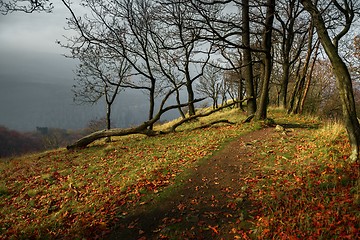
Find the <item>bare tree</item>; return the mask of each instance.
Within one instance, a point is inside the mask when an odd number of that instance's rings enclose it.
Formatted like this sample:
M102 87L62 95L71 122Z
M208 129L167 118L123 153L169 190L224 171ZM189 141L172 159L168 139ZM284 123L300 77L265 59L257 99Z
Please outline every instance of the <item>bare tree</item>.
M52 12L53 8L53 3L48 0L11 0L9 1L4 0L0 1L0 13L5 14L6 14L18 11L26 13L41 12L48 12L48 13Z
M306 82L303 93L302 92L301 98L299 104L299 113L302 114L304 109L305 101L307 97L310 87L312 81L312 77L313 73L317 60L317 59L319 52L319 47L320 43L321 42L317 41L315 47L314 53L312 61L311 66L308 73L306 77Z
M94 104L103 97L105 98L106 106L106 125L107 129L111 129L111 114L112 106L121 89L122 90L121 86L126 83L127 78L129 78L130 70L131 70L130 65L125 58L113 57L111 53L105 51L97 46L90 46L86 49L78 51L72 51L72 57L81 60L76 71L76 79L77 83L73 86L74 98L75 101L81 103L89 103Z
M218 107L218 100L221 93L221 91L224 87L223 72L220 67L209 66L205 68L205 70L204 75L200 78L199 82L196 87L197 91L203 96L211 98L213 102L213 109L219 108Z
M195 107L192 101L195 99L194 84L204 73L205 66L207 66L213 52L213 44L198 37L203 34L203 24L194 22L196 11L192 8L180 1L174 0L163 0L160 1L162 9L158 13L159 17L157 18L161 28L157 34L158 42L157 46L161 45L163 49L159 48L157 52L162 52L162 56L158 63L160 66L164 66L162 60L167 59L166 63L168 70L162 69L162 74L168 77L169 81L174 83L174 79L169 74L171 68L177 72L177 79L181 78L181 81L184 83L188 97L187 100L189 104L188 111L190 116L195 115Z
M226 60L227 64L225 67L221 67L224 72L224 77L222 90L223 102L229 94L233 101L238 101L238 106L244 112L243 103L239 100L243 99L244 93L244 82L243 73L244 67L242 63L243 61L243 55L241 49L227 48L222 47L220 50L222 57Z
M125 0L113 2L104 1L84 0L82 6L91 13L82 17L77 17L70 3L66 0L62 0L72 15L68 22L69 29L74 30L78 35L68 40L70 47L81 49L85 49L89 46L94 45L112 52L113 56L124 58L131 65L133 76L124 87L141 90L147 93L149 97L149 107L148 120L153 119L155 112L155 100L164 90L161 76L158 75L157 48L153 33L156 31L157 27L154 23L158 5L148 0L141 0L137 1Z
M357 116L351 78L349 71L345 63L339 54L339 40L347 34L355 17L355 14L358 9L356 5L357 1L347 0L340 1L332 0L331 3L338 13L342 14L342 20L341 24L342 28L339 27L340 31L331 39L321 12L316 4L315 4L310 0L300 0L305 9L310 13L315 27L319 36L320 41L328 56L332 64L342 104L343 116L345 125L349 138L352 150L350 158L351 161L358 161L360 156L360 125Z
M310 63L311 57L315 48L315 45L313 44L314 34L314 29L313 22L310 22L308 28L309 28L308 32L309 32L308 36L307 49L305 60L304 60L302 68L297 75L295 85L289 103L288 113L296 114L299 113L301 100L302 99L305 87L305 83Z
M245 91L247 102L248 115L253 115L256 110L256 100L253 73L252 69L253 65L252 52L260 49L253 49L250 40L251 36L254 32L250 32L250 17L249 13L250 9L250 5L248 0L238 1L225 0L221 1L198 1L186 1L186 4L188 4L197 11L197 17L194 21L202 24L201 26L205 33L204 35L198 36L214 43L220 52L224 49L241 49L242 55L242 66L236 66L242 68L242 75L245 82Z
M280 57L279 61L282 67L282 75L280 80L279 103L281 107L286 108L287 106L287 99L288 87L290 79L290 73L292 65L299 59L302 49L303 49L306 38L308 19L304 13L303 15L304 10L300 5L299 1L295 0L286 0L284 1L277 1L276 20L277 20L274 27L275 34L279 36L278 44L279 46L279 53Z

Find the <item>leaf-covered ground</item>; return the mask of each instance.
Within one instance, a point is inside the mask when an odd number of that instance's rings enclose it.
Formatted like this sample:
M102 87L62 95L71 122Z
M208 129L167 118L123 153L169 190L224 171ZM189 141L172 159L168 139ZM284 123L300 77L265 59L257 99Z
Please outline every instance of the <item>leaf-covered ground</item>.
M359 202L355 195L359 189L354 185L358 177L358 165L349 165L344 161L347 157L343 151L347 148L344 136L332 142L323 135L328 133L321 132L314 134L314 125L293 124L291 129L279 132L272 128L266 128L247 134L234 141L214 156L202 161L193 170L173 192L171 196L156 202L149 208L143 207L133 216L120 221L118 229L110 235L108 239L359 239Z
M59 150L28 156L0 163L0 231L1 239L204 239L354 239L359 238L359 165L346 163L349 147L343 130L334 131L334 127L317 129L318 122L312 119L288 117L274 110L271 117L286 127L287 131L277 131L272 127L259 130L259 124L223 125L195 131L188 131L150 138L135 136L116 139L110 144L100 142L80 151L70 152ZM240 122L235 111L221 112L222 116Z

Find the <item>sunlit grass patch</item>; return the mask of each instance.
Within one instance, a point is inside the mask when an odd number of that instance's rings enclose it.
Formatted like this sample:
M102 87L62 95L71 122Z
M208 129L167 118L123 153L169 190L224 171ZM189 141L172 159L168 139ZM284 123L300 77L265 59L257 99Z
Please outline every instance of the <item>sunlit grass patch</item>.
M343 124L341 122L337 121L332 121L328 120L330 121L326 121L324 125L318 132L318 137L327 139L330 143L337 140L343 140L343 137L345 133L345 128Z

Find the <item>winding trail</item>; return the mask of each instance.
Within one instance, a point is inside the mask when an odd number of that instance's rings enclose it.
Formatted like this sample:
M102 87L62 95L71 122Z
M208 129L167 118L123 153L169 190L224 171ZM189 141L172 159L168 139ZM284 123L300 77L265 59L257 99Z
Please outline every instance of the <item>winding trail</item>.
M161 205L155 206L143 206L135 216L130 216L121 220L118 227L109 235L108 239L223 239L233 239L236 233L232 229L233 224L243 224L243 228L249 228L249 221L244 221L251 218L251 213L256 205L248 197L250 190L246 185L246 178L250 171L254 174L260 173L257 177L261 178L261 171L256 168L258 159L259 149L264 149L264 146L270 146L282 135L273 128L265 128L246 134L231 142L213 156L205 160L197 167L193 171L178 189L174 190L171 195L161 201Z

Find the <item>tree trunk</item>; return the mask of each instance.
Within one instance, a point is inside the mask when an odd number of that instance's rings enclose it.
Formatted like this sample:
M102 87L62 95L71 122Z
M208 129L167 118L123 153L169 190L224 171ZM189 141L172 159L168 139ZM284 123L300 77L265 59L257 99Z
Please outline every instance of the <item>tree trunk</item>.
M256 113L256 119L263 120L267 118L267 108L268 102L269 86L271 74L272 64L271 48L272 44L272 27L274 19L275 9L275 0L267 0L267 9L266 14L265 27L263 36L262 47L265 52L264 54L263 61L264 66L263 71L263 78L261 90L261 94L259 103L259 107Z
M155 107L155 81L151 81L153 82L151 88L150 87L149 100L149 113L148 120L149 120L153 119L154 115ZM153 124L152 124L147 127L152 130L153 128Z
M291 97L289 106L288 113L294 114L298 114L300 109L300 105L301 101L304 91L306 77L310 61L311 61L311 57L313 50L313 45L312 47L313 39L313 34L314 32L313 23L310 23L309 30L309 35L308 44L307 48L308 48L306 57L303 68L302 69L298 75L293 92L292 96Z
M107 104L106 120L106 126L108 131L111 127L111 105L109 104Z
M99 139L114 136L124 136L134 134L143 134L149 136L154 136L163 133L168 133L166 132L157 132L148 128L160 119L161 115L170 110L174 109L178 107L183 107L188 105L188 102L179 106L169 106L165 108L160 110L154 117L154 118L136 127L131 128L123 129L116 128L108 130L103 130L92 133L78 140L74 143L67 146L67 150L72 150L86 147L93 142ZM182 124L196 118L207 116L213 113L221 110L227 107L232 106L238 102L233 102L233 103L222 106L216 109L206 113L191 116L187 118L181 120L177 123L172 126L169 132L175 132L175 129ZM201 99L195 99L194 102L199 102L205 99L203 98ZM246 101L246 99L241 101Z
M187 81L186 88L187 88L188 96L188 103L189 101L188 107L188 111L190 112L188 112L190 116L195 115L196 111L195 113L195 107L193 102L194 98L194 92L192 87L192 83L191 81Z
M114 129L97 131L78 140L74 143L70 145L69 144L66 149L71 150L85 147L91 143L99 139L114 136L123 136L133 134L138 134L153 135L154 133L152 130L148 129L148 128L150 124L146 123L143 124L137 127L125 129L118 129L116 128Z
M107 130L110 130L111 126L111 104L109 103L107 103L106 121L106 124ZM111 137L109 137L111 136L107 137L106 142L111 142Z
M181 105L180 96L179 90L177 88L176 93L176 101L179 106ZM182 107L178 107L179 114L180 114L182 118L185 118L186 117L184 113L181 108Z
M244 80L240 78L239 82L238 91L238 100L242 99L244 98L243 93L243 81L241 80ZM244 111L243 104L241 101L238 105L238 108L242 110L243 111Z
M282 63L283 74L282 76L280 90L278 98L278 105L283 108L286 109L287 105L287 94L289 81L290 67L290 63L288 59L286 60L285 58L283 65Z
M295 34L294 28L296 24L297 20L299 16L299 7L298 9L299 4L297 0L289 0L285 3L288 9L286 21L279 16L279 21L283 31L281 36L282 40L281 53L283 61L282 66L283 71L282 76L280 89L279 96L279 101L278 106L279 106L285 109L287 108L287 99L288 89L290 74L290 68L294 61L298 57L300 53L300 48L295 55L296 57L291 60L292 48L297 48L293 45L296 32ZM297 44L301 45L300 43Z
M319 46L320 42L318 41L316 44L313 60L310 70L306 78L306 83L305 87L301 100L299 108L299 113L302 114L305 103L306 98L309 91L310 85L311 85L312 75L315 65L317 58Z
M250 20L249 15L249 0L242 0L242 37L242 43L245 48L243 50L243 66L244 64L243 72L243 76L245 80L245 84L246 96L248 98L247 103L247 107L248 115L253 115L256 111L256 99L254 87L253 70L252 55L250 47L250 28L249 24Z
M326 52L331 62L336 79L337 86L340 95L342 106L343 118L344 122L348 135L352 151L350 158L351 161L358 161L360 156L359 157L360 143L360 126L357 117L352 84L351 78L348 69L346 65L339 55L338 50L337 43L333 44L330 38L328 33L323 19L318 9L313 5L311 0L300 0L305 9L310 13L319 36L320 41Z

